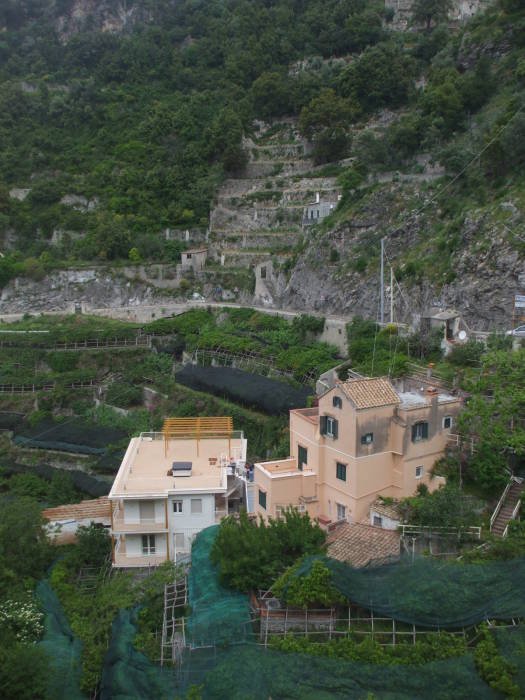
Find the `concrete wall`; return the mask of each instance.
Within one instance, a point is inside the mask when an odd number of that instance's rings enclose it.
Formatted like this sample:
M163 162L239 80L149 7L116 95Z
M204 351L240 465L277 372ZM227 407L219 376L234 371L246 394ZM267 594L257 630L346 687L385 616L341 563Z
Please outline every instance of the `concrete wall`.
M176 552L176 534L180 534L184 536L184 543L182 548L177 551L185 553L191 551L191 543L196 534L205 528L215 524L215 494L184 494L179 495L170 496L168 500L168 515L170 550L170 558L173 559ZM202 514L191 513L191 503L192 499L201 499L202 503ZM182 513L174 512L173 507L173 501L183 501Z

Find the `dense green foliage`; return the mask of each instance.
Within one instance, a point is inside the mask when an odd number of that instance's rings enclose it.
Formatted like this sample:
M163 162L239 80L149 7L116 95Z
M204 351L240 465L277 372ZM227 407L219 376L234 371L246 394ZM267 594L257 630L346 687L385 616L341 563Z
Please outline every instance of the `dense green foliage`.
M329 570L319 559L313 562L310 573L306 576L293 578L293 574L300 562L291 567L280 576L272 587L273 594L283 600L288 606L310 608L329 607L344 603L344 599L338 591L331 585L331 575ZM286 598L282 597L284 588L286 588Z
M405 522L415 525L434 527L466 528L477 525L479 518L478 512L479 504L453 484L447 484L429 494L428 490L423 490L415 496L403 499L399 505L399 510Z
M223 519L210 553L211 560L219 567L219 582L242 591L268 589L283 569L294 564L302 555L318 553L322 550L326 536L317 524L313 524L307 514L301 514L295 509L286 510L282 519L270 519L266 524L262 519L258 522L249 519L244 511L238 520L232 516Z
M525 427L523 421L525 410L525 384L523 376L523 369L525 358L525 349L512 352L503 350L488 353L482 359L481 369L468 386L473 394L458 421L458 429L464 436L474 439L475 447L473 454L465 459L466 475L484 489L489 491L495 487L501 487L508 479L509 470L519 474L523 470L525 453Z
M329 641L317 642L305 637L296 638L291 634L283 638L274 637L270 639L269 647L288 653L304 653L325 656L370 664L393 665L408 664L415 665L455 657L467 653L467 646L464 638L442 632L438 635L431 635L423 641L412 642L408 643L398 642L394 645L383 645L367 636L360 642L351 637L337 638Z
M516 668L499 654L497 646L488 629L485 626L482 630L482 639L477 645L474 653L474 657L477 668L480 675L490 686L507 697L516 698L521 698L520 688L513 682L513 677L516 673Z

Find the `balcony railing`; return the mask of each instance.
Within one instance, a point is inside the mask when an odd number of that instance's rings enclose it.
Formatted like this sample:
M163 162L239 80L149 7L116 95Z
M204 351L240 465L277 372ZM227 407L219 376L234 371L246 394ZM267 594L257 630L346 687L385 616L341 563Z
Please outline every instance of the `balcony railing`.
M114 514L113 521L113 528L114 532L131 533L141 533L145 534L161 532L167 532L167 528L165 522L146 521L142 521L138 523L126 523L119 510L117 515Z
M116 567L125 568L142 567L157 566L165 562L167 559L166 555L154 555L132 556L127 556L126 554L115 550L114 565Z

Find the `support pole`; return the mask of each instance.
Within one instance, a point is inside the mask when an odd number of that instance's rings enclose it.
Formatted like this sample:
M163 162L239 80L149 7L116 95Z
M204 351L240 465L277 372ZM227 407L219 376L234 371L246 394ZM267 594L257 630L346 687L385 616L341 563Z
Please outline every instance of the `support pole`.
M384 323L384 237L381 240L381 251L380 274L380 320L382 326Z
M390 323L393 324L394 320L394 294L393 273L393 269L391 265L390 270Z

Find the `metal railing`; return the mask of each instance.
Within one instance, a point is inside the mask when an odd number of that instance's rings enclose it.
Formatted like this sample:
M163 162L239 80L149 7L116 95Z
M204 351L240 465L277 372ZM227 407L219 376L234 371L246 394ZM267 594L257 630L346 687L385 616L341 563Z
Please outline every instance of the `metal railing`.
M509 528L510 522L516 519L520 510L521 506L521 500L519 497L518 500L516 504L510 519L506 526L502 535L503 538L506 538L508 534L508 530Z
M481 534L482 528L479 526L471 526L463 528L434 527L428 526L405 525L398 526L398 530L403 537L408 536L422 534L430 534L434 533L438 535L453 535L458 536L467 534L477 539L481 539Z
M491 517L489 531L491 532L494 523L500 511L512 484L512 479L507 484L501 496Z

